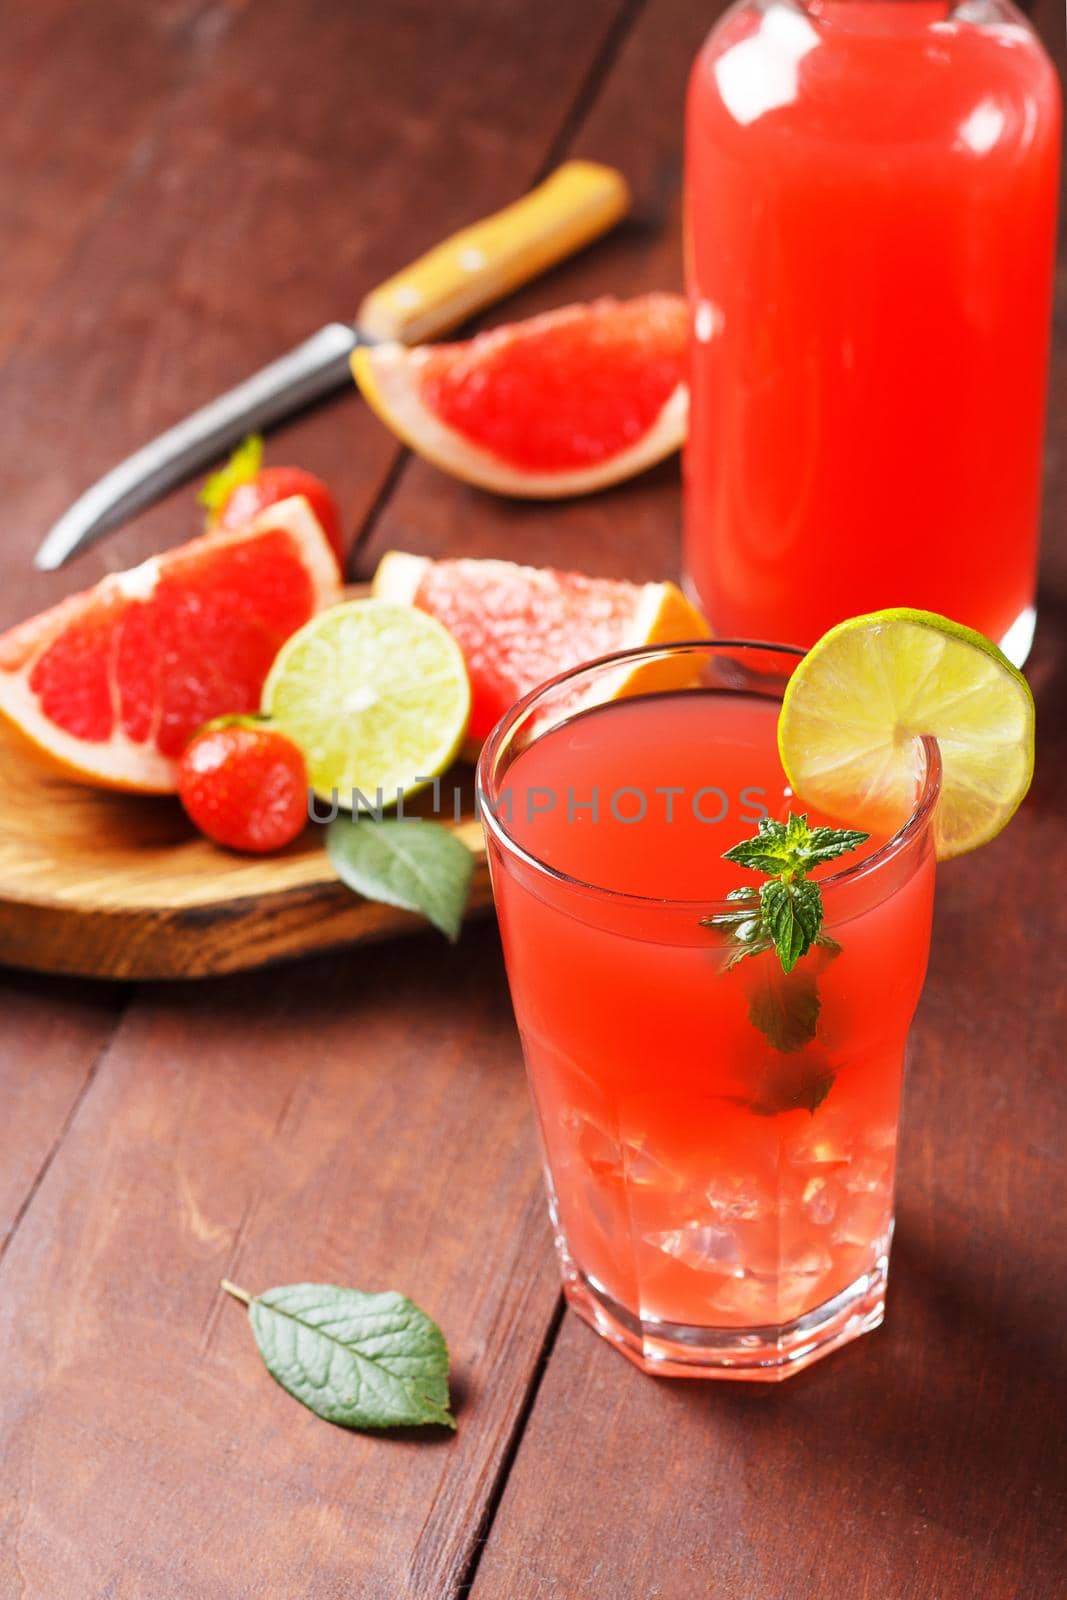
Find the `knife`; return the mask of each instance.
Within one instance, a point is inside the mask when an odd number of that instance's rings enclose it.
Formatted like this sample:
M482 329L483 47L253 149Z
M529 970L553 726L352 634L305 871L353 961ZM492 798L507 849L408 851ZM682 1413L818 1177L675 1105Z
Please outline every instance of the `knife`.
M351 381L348 357L358 344L394 340L414 344L440 335L598 237L626 213L631 199L624 178L611 167L577 160L566 162L524 198L450 237L366 296L352 325L336 321L137 450L84 492L51 528L34 557L39 570L54 570L188 478L207 467L249 433L267 429L304 406Z

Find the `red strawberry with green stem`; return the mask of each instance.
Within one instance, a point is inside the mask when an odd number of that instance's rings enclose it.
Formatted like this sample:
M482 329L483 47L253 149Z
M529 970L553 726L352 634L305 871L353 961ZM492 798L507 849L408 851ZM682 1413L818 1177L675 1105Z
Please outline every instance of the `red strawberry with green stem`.
M334 496L322 480L300 468L288 466L266 467L262 466L264 447L261 436L251 435L235 450L225 467L207 479L197 498L208 510L207 531L211 533L243 527L269 506L294 496L302 496L308 501L334 551L343 571L344 551L341 514Z

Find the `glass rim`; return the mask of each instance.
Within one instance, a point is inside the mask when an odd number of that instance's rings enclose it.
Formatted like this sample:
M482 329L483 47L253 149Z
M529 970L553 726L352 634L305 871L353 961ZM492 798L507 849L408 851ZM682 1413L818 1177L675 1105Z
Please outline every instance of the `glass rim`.
M800 660L809 652L799 647L758 640L703 638L642 645L605 655L560 672L520 698L496 723L482 747L476 767L475 802L483 828L494 837L502 849L548 880L590 896L639 909L736 910L736 902L714 897L687 899L636 894L575 877L535 855L510 834L488 800L485 779L497 763L506 740L528 711L554 690L583 675L661 656L690 652L714 655L721 651L756 650ZM854 884L888 864L925 828L939 799L942 777L942 760L936 737L917 735L914 741L923 747L924 767L921 792L904 822L877 850L861 860L817 880L823 892ZM675 689L664 693L685 694L693 690Z

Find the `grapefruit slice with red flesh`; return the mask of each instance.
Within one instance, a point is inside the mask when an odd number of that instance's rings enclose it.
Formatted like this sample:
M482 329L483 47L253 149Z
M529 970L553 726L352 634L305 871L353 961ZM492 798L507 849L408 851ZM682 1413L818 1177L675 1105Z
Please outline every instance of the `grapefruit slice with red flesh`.
M244 529L177 547L129 571L112 575L0 636L0 710L36 747L74 777L109 787L155 792L176 791L179 756L192 733L217 715L258 710L262 684L281 644L316 611L339 600L342 591L337 563L326 537L305 500L296 498L272 506Z
M432 560L400 551L385 554L372 581L375 596L414 605L434 616L452 633L463 653L471 683L472 703L466 750L476 748L515 701L556 674L612 652L642 645L708 637L707 623L672 582L637 584L484 559Z
M609 298L571 306L483 333L468 342L407 348L397 342L358 348L351 365L362 393L379 417L410 447L443 470L480 487L516 497L551 498L592 492L641 472L679 448L684 441L688 409L686 376L689 318L685 300L678 295L657 293L622 302Z

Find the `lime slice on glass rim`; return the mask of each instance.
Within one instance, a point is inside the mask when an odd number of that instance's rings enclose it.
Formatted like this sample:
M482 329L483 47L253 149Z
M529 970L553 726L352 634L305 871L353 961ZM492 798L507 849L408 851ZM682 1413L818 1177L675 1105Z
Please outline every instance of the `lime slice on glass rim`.
M386 807L424 787L454 761L466 732L471 701L469 680L460 647L440 622L411 606L371 598L346 602L317 614L286 641L269 671L262 694L262 711L304 751L311 788L323 799L351 810L355 789L374 807L378 794Z
M943 860L972 850L992 840L1011 818L1030 786L1034 757L1034 702L1027 680L985 636L936 614L898 607L850 619L829 630L798 664L787 686L778 724L779 754L790 785L804 801L846 821L880 808L906 817L915 802L917 737L931 734L938 742L943 768L941 793L934 825L937 856Z

